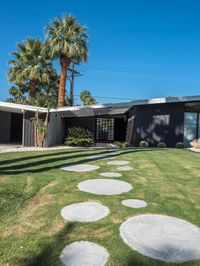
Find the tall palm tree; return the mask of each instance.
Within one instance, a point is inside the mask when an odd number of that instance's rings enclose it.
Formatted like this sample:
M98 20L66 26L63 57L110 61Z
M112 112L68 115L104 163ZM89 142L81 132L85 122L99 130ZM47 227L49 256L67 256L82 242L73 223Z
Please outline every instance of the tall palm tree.
M70 65L74 60L80 63L87 60L88 55L88 51L87 44L88 36L86 32L87 28L81 25L77 22L75 17L66 15L62 18L58 18L53 20L51 25L47 26L46 30L47 38L47 46L50 51L51 57L55 59L59 59L61 68L60 82L59 86L58 103L58 107L63 107L65 102L65 93L66 87L67 71Z
M41 84L48 84L52 78L49 77L56 75L55 71L52 67L52 63L50 58L45 51L43 42L37 39L28 38L24 43L19 43L17 46L17 51L12 53L11 53L15 58L9 61L10 65L8 72L8 77L10 82L23 86L28 87L30 100L35 97L38 90Z

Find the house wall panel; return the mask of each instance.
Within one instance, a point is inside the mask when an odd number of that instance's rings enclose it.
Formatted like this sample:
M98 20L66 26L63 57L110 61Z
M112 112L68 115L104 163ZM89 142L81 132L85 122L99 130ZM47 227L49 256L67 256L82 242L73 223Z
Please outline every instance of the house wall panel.
M59 145L64 143L66 133L65 124L65 119L60 116L59 114L55 113L50 113L49 125L48 132L47 146L52 146Z
M183 142L184 122L184 103L171 103L169 104L165 104L147 105L134 107L134 109L130 112L134 117L133 134L132 143L134 146L138 146L140 141L144 140L148 141L151 147L155 147L160 141L164 141L168 147L175 147L175 144L179 141Z
M35 134L34 121L32 120L34 117L34 113L32 112L25 112L23 118L23 140L22 145L28 147L36 146L35 145Z

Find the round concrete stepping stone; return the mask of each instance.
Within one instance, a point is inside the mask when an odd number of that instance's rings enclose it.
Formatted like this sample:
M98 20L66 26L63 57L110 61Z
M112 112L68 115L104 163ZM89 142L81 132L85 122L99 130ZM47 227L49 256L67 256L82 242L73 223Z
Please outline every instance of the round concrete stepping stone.
M123 193L128 192L134 187L128 183L120 180L108 179L89 179L91 180L87 180L80 183L78 185L79 190L89 193L99 195L118 195Z
M129 199L121 201L122 205L133 208L143 208L147 206L147 203L145 201L137 199Z
M127 166L123 166L125 167L118 167L117 170L122 171L129 171L133 170L133 167Z
M61 215L65 220L70 221L89 222L91 222L99 220L105 217L110 213L109 208L99 203L93 202L81 202L83 203L78 203L69 205L65 207L61 210Z
M125 165L129 164L129 162L124 160L119 161L121 160L119 160L115 160L117 161L113 161L107 162L107 164L112 165Z
M82 241L78 242L78 241L66 246L63 250L60 256L60 259L62 263L66 266L104 266L107 262L109 257L109 253L107 252L105 248L94 243L86 241Z
M73 164L75 165L70 165L62 167L61 169L66 171L77 172L87 172L96 170L100 168L101 167L93 165L87 164Z
M149 257L163 261L168 262L173 262L180 263L188 261L196 260L200 258L200 229L190 223L180 219L173 217L161 215L154 215L149 214L137 216L130 218L121 225L120 230L120 234L123 240L128 246L142 254Z
M104 177L120 177L123 175L119 173L110 172L106 172L104 173L99 174Z

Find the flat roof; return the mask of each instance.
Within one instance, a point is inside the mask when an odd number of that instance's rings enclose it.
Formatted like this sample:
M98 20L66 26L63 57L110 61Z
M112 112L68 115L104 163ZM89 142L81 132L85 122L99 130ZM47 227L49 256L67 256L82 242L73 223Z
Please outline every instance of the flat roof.
M82 112L86 114L94 115L100 111L105 112L103 113L108 112L108 114L122 114L127 112L131 107L136 106L142 105L159 104L171 103L186 102L200 102L200 95L196 96L192 96L174 97L158 98L148 99L134 100L129 102L115 103L99 104L88 106L83 106L65 107L53 109L50 110L50 112L59 112L59 113L71 116L78 113L80 114ZM43 113L47 112L47 108L40 107L27 105L17 104L8 102L4 102L0 101L0 111L14 112L19 113L23 113L24 111L35 112L39 111L37 112Z
M47 109L42 107L31 106L29 105L17 104L8 102L4 102L0 101L0 111L12 112L17 113L23 113L24 111L37 112L37 111L41 113L43 113L47 112Z

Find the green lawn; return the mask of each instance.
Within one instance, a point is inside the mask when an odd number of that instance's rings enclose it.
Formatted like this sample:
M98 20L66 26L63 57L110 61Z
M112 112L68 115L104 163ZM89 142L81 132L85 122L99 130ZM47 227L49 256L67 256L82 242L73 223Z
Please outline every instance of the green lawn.
M184 219L200 227L200 154L182 150L157 150L139 151L123 150L118 158L130 161L130 165L134 167L134 171L124 172L120 179L130 182L134 187L132 191L118 196L97 196L81 192L77 188L77 184L81 181L92 178L103 178L98 175L102 172L115 171L116 167L107 165L105 160L86 160L85 157L106 151L101 150L74 150L68 150L41 152L9 153L0 155L0 265L9 266L13 265L40 266L55 266L60 265L59 256L65 245L77 240L86 240L98 243L106 248L110 254L108 265L125 266L155 266L168 264L148 258L132 250L124 244L119 235L119 226L130 216L147 213L156 213L169 215ZM110 208L111 214L104 219L91 223L69 223L63 220L60 214L61 209L66 205L87 200L99 201ZM102 166L99 170L87 173L72 173L59 170L60 166L73 162L88 162ZM120 205L121 199L134 198L143 199L148 203L148 207L143 209L133 209ZM183 264L193 266L200 265L200 261Z

